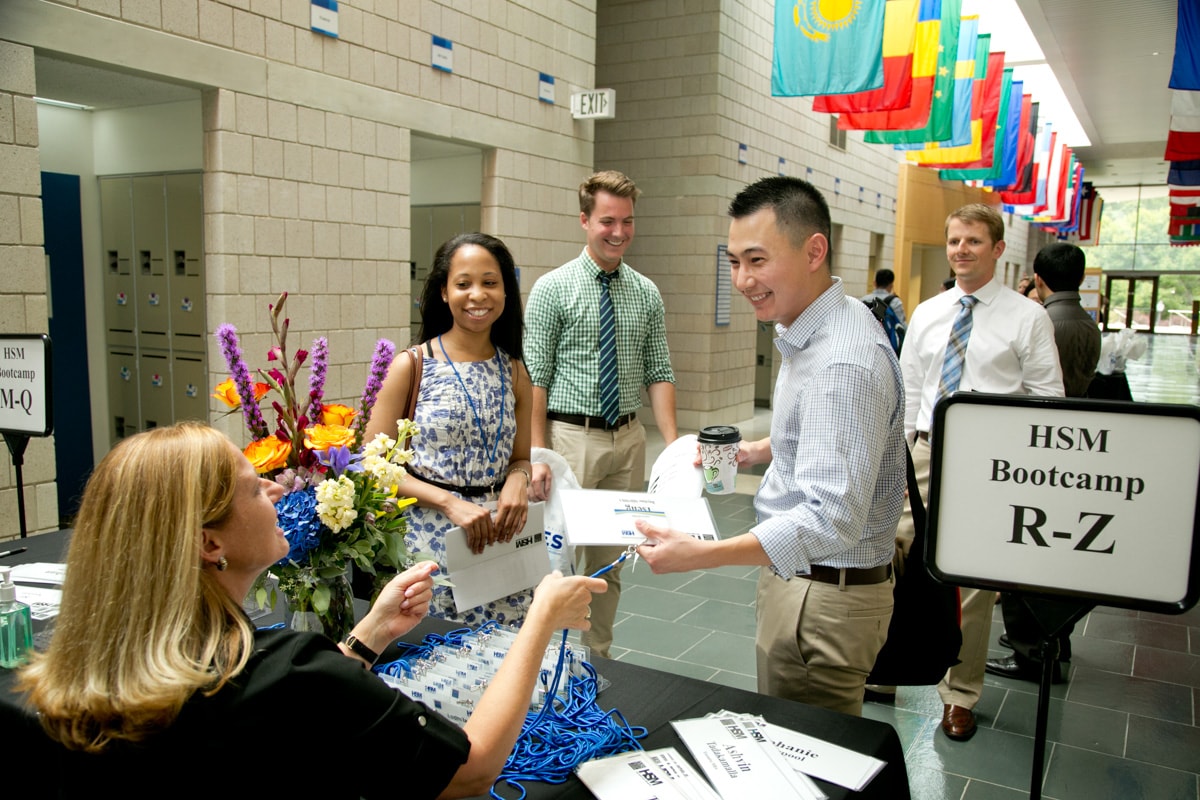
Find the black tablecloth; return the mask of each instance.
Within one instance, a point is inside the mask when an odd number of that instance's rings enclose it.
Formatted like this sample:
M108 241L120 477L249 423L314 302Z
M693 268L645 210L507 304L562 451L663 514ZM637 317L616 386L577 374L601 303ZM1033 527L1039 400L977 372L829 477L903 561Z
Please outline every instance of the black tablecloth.
M719 710L760 715L775 724L878 758L888 764L860 794L819 780L818 783L831 798L879 798L883 800L904 800L910 797L906 769L899 737L891 725L618 661L599 659L593 666L612 684L597 698L601 709L618 709L631 725L647 728L647 736L640 742L646 750L672 746L696 766L683 742L674 734L670 721L700 717ZM70 531L60 531L0 545L0 551L24 545L28 551L0 560L0 565L63 560ZM585 800L593 795L573 776L562 786L531 782L525 784L530 800L557 798ZM456 626L440 620L427 619L404 640L418 643L427 632L444 632ZM0 669L0 701L11 714L18 700L9 690L13 682L12 671Z
M883 760L887 765L860 794L824 781L816 781L830 798L878 798L882 800L904 800L910 797L902 746L895 730L887 724L619 661L600 659L593 663L598 673L612 683L596 700L603 710L619 710L630 725L647 728L647 736L639 741L645 750L673 747L700 772L699 767L670 724L672 720L692 719L720 710L763 716L767 721ZM544 800L554 798L587 800L593 796L577 778L572 777L563 785L525 782L529 800ZM456 627L441 620L427 619L403 640L417 643L428 632L444 633ZM516 794L502 790L505 797Z

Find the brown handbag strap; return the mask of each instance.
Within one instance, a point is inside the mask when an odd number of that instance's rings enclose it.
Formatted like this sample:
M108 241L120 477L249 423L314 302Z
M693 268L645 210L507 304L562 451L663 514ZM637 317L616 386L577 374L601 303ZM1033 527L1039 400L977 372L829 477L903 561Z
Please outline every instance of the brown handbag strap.
M423 368L423 357L419 345L407 349L405 352L409 357L412 368L412 377L409 395L404 417L410 421L414 420ZM403 448L407 449L409 444L409 437L402 444Z

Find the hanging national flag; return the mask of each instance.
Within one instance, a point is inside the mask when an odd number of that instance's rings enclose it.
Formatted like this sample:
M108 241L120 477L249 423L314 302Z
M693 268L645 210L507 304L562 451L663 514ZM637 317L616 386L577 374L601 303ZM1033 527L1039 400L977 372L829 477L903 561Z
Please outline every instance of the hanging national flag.
M1194 0L1178 0L1176 38L1173 65L1169 85L1171 89L1200 90L1200 4Z
M986 77L987 57L990 50L990 34L979 34L972 36L960 36L958 58L956 62L954 94L951 116L951 134L949 139L939 140L935 143L895 144L896 150L921 150L936 146L947 147L959 147L970 143L972 135L972 123L975 112L981 110L975 103L982 90L982 81ZM964 38L974 41L974 49L970 56L964 59ZM964 18L964 31L968 22L972 18Z
M950 138L954 75L961 24L961 0L940 0L937 23L926 20L928 0L922 0L913 70L913 100L909 108L885 112L839 116L839 127L865 130L864 141L877 144L895 144L937 141Z
M885 0L862 0L830 4L798 0L775 0L774 48L771 89L774 96L801 96L858 92L881 87L883 83L882 52Z
M1002 193L1001 198L1008 204L1005 208L1010 213L1022 215L1032 214L1041 197L1044 203L1046 175L1050 165L1051 153L1054 143L1055 135L1050 122L1043 124L1038 133L1034 151L1034 162L1030 185L1025 192Z
M1034 159L1036 152L1037 133L1039 129L1038 120L1040 104L1031 102L1031 98L1027 96L1023 101L1023 106L1028 102L1030 109L1028 117L1022 116L1023 121L1017 167L1018 171L1017 178L1011 186L1002 188L1000 192L1002 203L1013 204L1024 202L1020 197L1030 191L1033 185Z
M993 53L988 57L995 60L998 55L1000 60L989 65L989 74L985 87L984 110L982 122L982 138L980 158L973 162L965 162L961 164L950 164L942 167L939 176L941 180L966 180L981 181L998 175L1003 159L1003 148L1004 144L1003 125L1007 123L1012 90L1012 69L1003 69L1003 53Z
M1200 160L1171 162L1167 181L1169 185L1187 187L1200 186Z
M822 113L841 113L891 110L908 106L912 99L913 81L912 73L919 4L917 0L886 0L882 55L884 78L883 86L873 90L848 94L822 94L813 99L813 110Z
M1080 245L1093 245L1097 243L1099 228L1103 205L1103 199L1092 184L1085 182L1078 230L1070 237L1070 241Z
M1083 186L1084 166L1077 162L1075 166L1072 180L1071 193L1068 199L1069 210L1067 220L1057 225L1057 232L1060 239L1065 239L1078 230L1080 223L1080 215L1084 193Z
M1032 110L1032 97L1023 93L1023 81L1013 81L1011 90L1008 120L1005 124L1002 162L997 177L992 179L985 179L984 185L993 188L1005 188L1013 185L1017 182L1019 160L1021 153L1021 143L1028 125L1028 120Z
M975 89L971 115L971 138L965 145L948 147L941 143L930 143L923 150L906 152L906 158L922 165L937 168L954 168L960 164L979 162L983 156L983 145L985 137L991 145L995 135L995 121L997 117L1004 72L1004 52L989 53L977 63ZM978 38L986 46L985 39L991 40L989 34ZM991 121L985 125L986 119Z
M1170 161L1200 160L1200 92L1172 90L1172 108L1167 141L1164 159Z

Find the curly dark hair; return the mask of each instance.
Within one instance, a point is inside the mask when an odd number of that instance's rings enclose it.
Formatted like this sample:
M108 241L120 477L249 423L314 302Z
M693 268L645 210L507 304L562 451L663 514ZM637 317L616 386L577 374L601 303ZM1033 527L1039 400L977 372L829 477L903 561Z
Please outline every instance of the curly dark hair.
M506 245L499 238L483 233L475 232L459 234L442 244L435 255L432 267L423 290L420 305L422 319L418 341L427 341L449 330L453 324L452 314L442 295L442 289L447 285L452 258L458 249L466 245L477 245L487 250L499 265L504 286L505 300L503 311L491 328L490 337L493 344L502 349L512 358L523 360L523 313L514 260Z

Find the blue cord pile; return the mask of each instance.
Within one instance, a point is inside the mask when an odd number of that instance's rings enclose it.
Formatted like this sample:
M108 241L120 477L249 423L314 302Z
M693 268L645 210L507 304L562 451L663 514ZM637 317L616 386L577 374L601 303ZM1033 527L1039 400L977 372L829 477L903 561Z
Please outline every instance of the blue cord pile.
M496 789L502 784L519 791L516 800L524 800L527 791L520 782L532 780L553 784L563 784L579 765L590 760L642 748L638 740L646 735L646 728L631 726L617 709L605 713L596 703L598 688L596 672L590 663L583 663L587 678L568 678L566 702L557 696L558 683L562 673L567 633L564 629L557 668L547 694L548 700L536 714L530 713L509 757L490 792L492 799L506 800Z
M563 784L579 765L590 760L642 748L638 740L647 734L645 727L630 725L617 709L605 713L597 704L598 686L597 674L590 662L581 664L587 677L569 676L564 699L557 695L564 669L568 631L563 629L557 664L545 696L546 700L537 712L529 712L513 750L490 791L490 796L496 800L506 800L497 790L502 784L520 792L513 800L524 800L527 793L520 781L539 781L552 784ZM374 667L376 673L392 676L412 675L412 663L430 656L438 646L456 648L464 646L463 637L473 632L469 629L457 629L445 635L428 634L420 645L400 643L404 652L398 660ZM590 577L599 577L627 559L634 550L630 548L616 560ZM482 633L500 626L492 620L477 629Z

